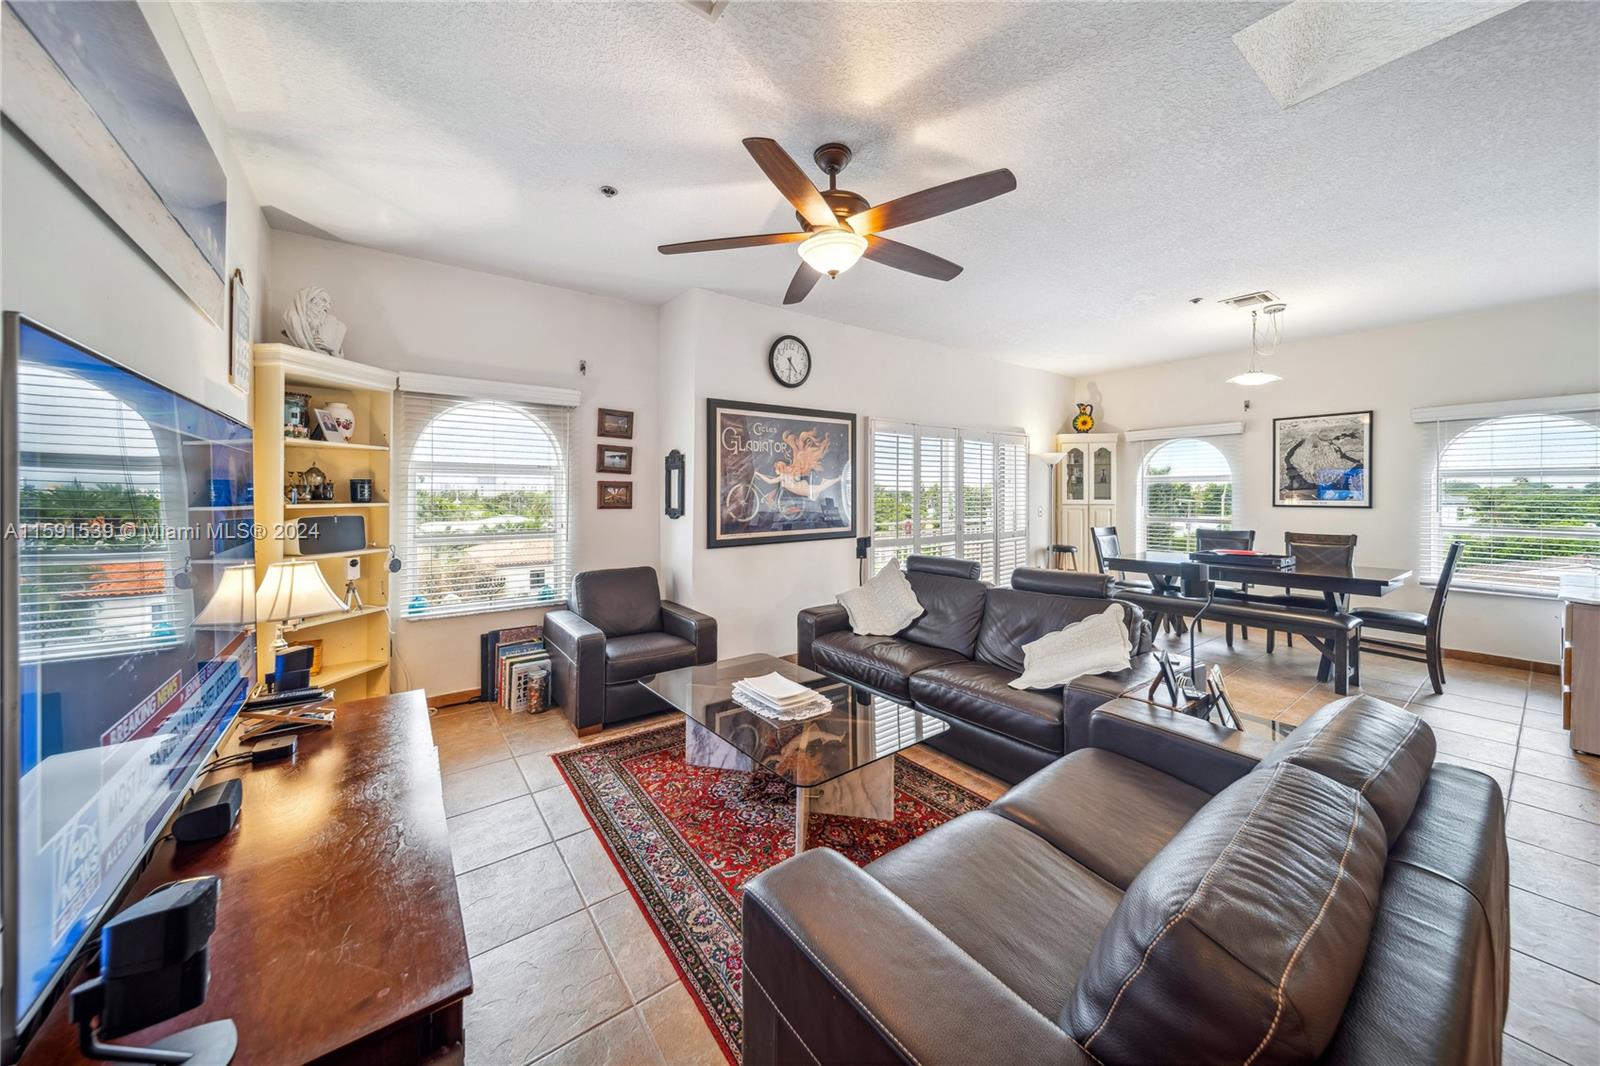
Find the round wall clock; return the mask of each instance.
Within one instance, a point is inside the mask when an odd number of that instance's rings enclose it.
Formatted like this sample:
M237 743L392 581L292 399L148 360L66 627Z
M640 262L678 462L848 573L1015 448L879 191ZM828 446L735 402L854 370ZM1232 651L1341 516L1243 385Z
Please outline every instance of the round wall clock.
M808 379L812 366L811 354L803 341L793 335L784 335L774 341L769 351L769 369L776 382L788 388L797 388Z

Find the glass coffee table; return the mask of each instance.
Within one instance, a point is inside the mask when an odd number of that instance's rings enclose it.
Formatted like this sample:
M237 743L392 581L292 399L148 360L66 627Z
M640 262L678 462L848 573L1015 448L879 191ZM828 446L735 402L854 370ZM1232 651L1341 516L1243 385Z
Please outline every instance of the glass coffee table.
M889 821L894 818L895 799L892 755L949 729L940 719L884 700L858 699L854 691L840 682L770 655L757 654L665 672L641 683L685 716L685 761L696 766L775 774L796 789L795 852L805 851L807 818L814 812ZM732 699L732 682L774 672L820 692L831 700L831 710L804 721L783 723L750 711Z

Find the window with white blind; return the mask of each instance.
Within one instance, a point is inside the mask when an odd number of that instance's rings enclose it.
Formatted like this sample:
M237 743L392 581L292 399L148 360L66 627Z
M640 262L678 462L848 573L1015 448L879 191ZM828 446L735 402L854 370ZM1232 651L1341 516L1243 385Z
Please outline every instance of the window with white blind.
M911 554L958 557L980 562L982 579L1004 585L1013 570L1028 561L1028 442L1024 434L936 427L873 420L868 426L872 490L870 508L874 571L891 559L902 559Z
M557 604L566 600L571 577L570 525L573 508L570 485L572 408L500 399L473 399L403 391L400 400L402 454L398 532L407 567L401 572L401 617L413 619Z
M163 427L160 440L148 420L125 401L83 375L24 362L19 368L18 411L20 513L25 529L70 529L70 535L34 535L22 539L19 554L19 652L22 663L152 651L175 646L189 622L189 596L176 588L169 576L180 569L188 547L177 537L156 537L153 529L184 526L187 515L182 460L169 455L164 464L162 450L179 451L178 437Z
M1139 464L1139 545L1142 550L1194 551L1197 532L1200 528L1231 529L1234 511L1234 481L1232 464L1215 439L1182 438L1150 443L1150 449Z
M1455 587L1553 596L1562 574L1600 569L1600 412L1569 413L1521 413L1425 423L1432 436L1432 469L1424 519L1423 572L1425 583L1436 579L1450 542L1465 543L1454 580Z

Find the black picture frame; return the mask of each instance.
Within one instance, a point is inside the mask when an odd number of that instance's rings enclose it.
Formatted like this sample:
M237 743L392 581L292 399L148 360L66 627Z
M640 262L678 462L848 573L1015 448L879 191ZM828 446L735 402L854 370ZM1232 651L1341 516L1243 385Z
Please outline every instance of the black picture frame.
M1273 418L1270 446L1272 505L1276 507L1303 508L1370 509L1373 505L1373 462L1375 443L1374 411L1368 410ZM1351 491L1349 484L1332 489L1321 479L1307 477L1292 460L1300 448L1316 439L1323 449L1347 460L1360 462L1359 497L1343 497L1337 494ZM1362 431L1359 457L1351 453L1337 440L1349 431L1340 425L1341 419ZM1297 443L1284 444L1284 435L1298 431L1301 435ZM1341 475L1348 480L1355 467L1349 467Z
M832 539L853 539L858 533L857 416L852 413L711 398L706 401L706 547L719 548ZM794 447L801 440L808 442L807 455L795 460Z

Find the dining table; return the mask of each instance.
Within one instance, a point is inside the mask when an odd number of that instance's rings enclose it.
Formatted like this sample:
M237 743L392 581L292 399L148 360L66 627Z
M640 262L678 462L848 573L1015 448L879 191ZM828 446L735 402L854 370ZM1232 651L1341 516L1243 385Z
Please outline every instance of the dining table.
M1335 615L1348 614L1350 596L1381 597L1401 589L1413 574L1407 569L1358 566L1333 567L1300 561L1291 569L1246 564L1222 565L1206 559L1211 581L1237 582L1242 586L1264 586L1322 594L1326 612ZM1182 566L1193 561L1187 551L1147 550L1121 553L1104 558L1106 571L1146 574L1156 594L1178 596ZM1333 672L1333 649L1309 637L1324 655L1318 669L1318 681L1326 681ZM1248 591L1229 595L1231 600L1250 602ZM1358 681L1358 667L1352 667L1353 681ZM1313 609L1308 604L1294 604L1301 609Z
M1328 613L1347 613L1351 596L1381 597L1401 589L1412 575L1412 570L1361 566L1342 568L1320 567L1306 561L1286 570L1250 564L1222 565L1207 560L1211 580L1322 593ZM1146 574L1157 592L1169 593L1177 590L1182 565L1192 561L1189 552L1165 550L1123 552L1106 558L1103 563L1108 571Z

